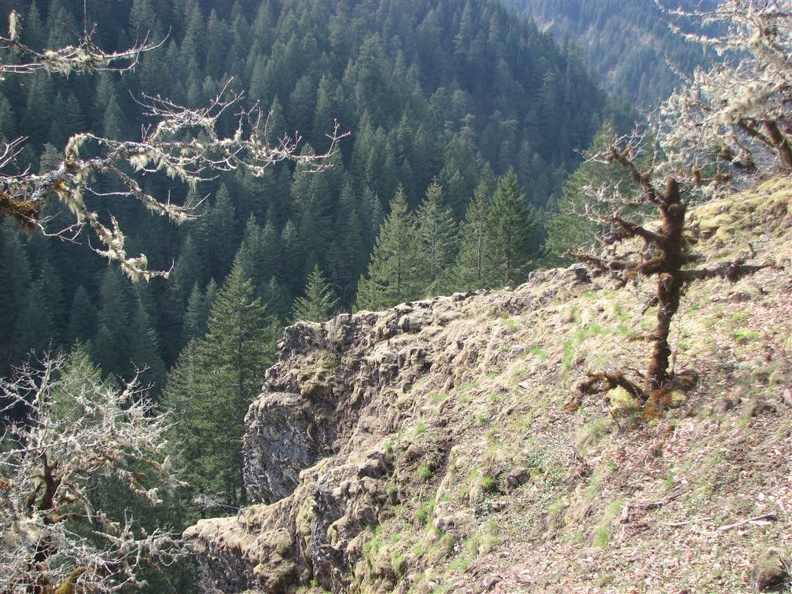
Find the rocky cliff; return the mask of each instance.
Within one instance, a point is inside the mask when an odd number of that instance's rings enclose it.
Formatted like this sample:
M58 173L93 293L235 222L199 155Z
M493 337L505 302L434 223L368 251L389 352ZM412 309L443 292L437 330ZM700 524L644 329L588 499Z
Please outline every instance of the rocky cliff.
M747 592L784 578L783 561L792 550L792 311L789 268L792 251L792 182L774 182L737 198L708 204L694 212L699 250L711 261L729 261L742 254L776 265L734 284L708 280L690 288L674 331L676 371L691 370L701 379L694 388L676 393L670 411L649 419L625 392L588 398L574 414L564 409L573 388L587 370L642 368L648 354L646 344L628 338L652 327L651 283L617 291L611 280L580 267L534 272L526 285L497 292L483 291L403 304L384 312L343 315L322 324L298 324L286 329L278 363L267 371L263 390L246 415L245 480L255 504L230 517L202 520L184 536L219 592L298 592Z

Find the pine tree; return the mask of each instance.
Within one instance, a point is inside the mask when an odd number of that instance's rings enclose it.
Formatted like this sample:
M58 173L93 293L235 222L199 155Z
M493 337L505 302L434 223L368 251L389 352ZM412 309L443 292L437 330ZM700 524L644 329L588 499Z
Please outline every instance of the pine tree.
M75 292L72 300L69 318L67 337L67 342L70 344L80 342L84 344L96 335L96 312L86 289L81 284Z
M244 416L248 407L260 390L266 367L272 360L276 335L271 319L266 316L264 304L255 296L251 281L245 277L241 266L236 262L212 308L205 337L190 342L183 352L176 367L169 378L164 401L177 420L188 482L199 496L224 506L238 506L245 503L246 497L242 469L241 442L244 430Z
M11 345L11 359L13 363L20 363L27 359L30 353L40 356L46 352L53 350L56 346L53 342L54 332L54 318L51 306L47 301L42 282L38 281L31 285L26 298L24 306L17 319Z
M210 272L211 277L218 281L227 275L238 247L238 238L235 242L233 237L239 237L235 230L236 224L235 209L227 187L224 183L219 189L216 195L214 204L208 209L205 216L200 219L196 231L196 244L200 249L204 264Z
M5 220L0 228L0 278L0 302L2 306L0 310L0 336L7 338L0 343L0 370L5 371L10 361L10 339L13 334L18 319L25 307L25 303L32 280L29 260L19 231L11 220Z
M628 173L617 165L586 159L566 181L557 205L557 212L550 216L547 226L547 238L543 247L543 262L548 265L567 265L575 261L573 257L564 255L568 251L581 251L593 246L597 233L604 230L607 225L597 220L610 212L612 205L594 200L595 189L604 186L612 188L611 193L626 193L630 191ZM587 152L588 157L603 151L616 135L612 122L606 122L599 130Z
M473 197L466 210L465 217L460 226L459 235L459 249L455 265L455 287L464 290L478 289L486 286L485 267L489 235L488 231L489 211L489 187L483 182L475 189Z
M195 283L188 299L186 309L184 315L182 329L182 340L185 345L195 339L203 337L206 331L206 326L208 319L208 311L206 307L204 296L199 286Z
M128 379L134 375L134 369L131 363L130 354L130 343L131 337L129 332L132 312L132 299L131 290L128 279L116 268L108 268L103 278L101 289L97 331L93 341L94 350L92 356L104 373L113 374L121 378Z
M157 336L151 323L149 315L141 299L138 299L134 312L130 320L129 335L129 350L130 360L134 368L139 371L141 382L145 385L152 387L152 395L157 395L163 389L165 377L165 366L159 352L159 346Z
M538 231L538 221L537 216L528 205L526 197L519 188L515 170L511 170L498 181L488 214L488 248L486 254L484 269L487 282L495 287L522 282L526 276L531 262L531 253L534 236Z
M403 301L419 297L425 288L419 284L424 275L422 274L423 264L420 251L420 245L414 216L409 212L404 191L400 186L391 201L389 214L381 226L366 276L359 280L356 304L357 309L376 310L391 306Z
M424 262L422 269L425 275L421 283L425 286L424 293L433 295L447 293L451 287L451 279L452 265L457 251L457 226L453 218L451 210L444 202L443 189L437 182L433 182L427 189L426 196L416 213L417 221L417 230Z
M308 278L304 296L296 298L293 308L293 320L298 321L311 321L318 322L325 321L331 314L339 302L317 264L316 264Z

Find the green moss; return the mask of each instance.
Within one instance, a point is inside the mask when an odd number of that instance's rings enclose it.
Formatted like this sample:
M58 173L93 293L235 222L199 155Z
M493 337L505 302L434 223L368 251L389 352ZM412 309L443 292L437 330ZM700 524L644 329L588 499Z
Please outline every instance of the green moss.
M483 476L482 479L482 487L486 492L490 492L496 489L495 488L497 483L496 479L490 476Z

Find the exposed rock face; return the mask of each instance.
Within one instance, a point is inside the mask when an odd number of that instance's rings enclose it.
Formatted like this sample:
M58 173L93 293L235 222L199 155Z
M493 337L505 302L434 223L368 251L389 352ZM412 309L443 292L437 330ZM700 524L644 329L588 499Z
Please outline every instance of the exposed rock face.
M221 592L321 592L369 594L388 592L586 592L604 574L611 592L630 592L639 583L647 592L716 591L743 592L746 583L774 585L777 578L746 574L745 551L777 546L788 557L792 508L792 418L784 400L792 380L792 316L788 276L770 268L731 286L715 280L692 284L687 296L696 313L680 317L678 378L687 367L701 373L695 389L658 421L643 423L631 399L593 397L572 415L564 410L572 389L587 370L640 367L647 356L645 344L627 339L634 331L647 330L644 304L652 297L651 286L616 292L610 280L579 268L540 271L515 290L463 294L400 305L384 312L343 315L322 324L297 324L286 330L278 362L267 373L263 391L246 414L245 480L255 504L233 517L203 520L185 532L186 542ZM757 259L792 264L792 181L779 198L737 201L739 207L764 224L728 217L728 203L714 210L719 231L701 239L709 257L732 262L745 246L729 244L732 233L751 231ZM770 511L774 519L740 532L719 529L746 517L765 518ZM771 407L740 415L739 402L765 402ZM702 231L715 228L711 218L701 221Z
M332 591L342 590L363 544L356 538L366 526L374 526L388 495L386 488L388 475L393 471L392 454L377 445L381 438L398 428L414 403L403 397L408 388L428 372L439 353L446 351L447 327L469 309L473 296L461 295L403 304L385 312L344 315L322 324L300 323L288 328L280 348L279 362L267 371L263 392L248 410L244 446L246 483L251 497L265 504L248 508L239 517L205 520L186 532L187 540L221 591L234 592L254 588L276 593L311 578ZM450 349L461 353L463 345L454 341Z
M262 393L247 412L244 446L245 478L250 496L265 505L253 505L237 517L203 520L185 533L190 546L222 592L237 592L252 588L276 593L312 579L333 592L343 592L361 555L363 529L377 526L383 507L398 496L388 485L393 468L393 452L382 447L382 440L415 416L417 403L408 393L415 382L429 380L439 387L452 387L459 372L474 365L485 349L481 339L466 342L465 327L481 310L513 312L549 303L560 290L587 284L590 279L579 267L537 274L517 292L462 294L403 304L385 311L341 315L325 323L299 323L288 328L279 349L279 361L268 370ZM443 464L451 442L441 432L415 443L400 455L409 463L425 459L433 472Z

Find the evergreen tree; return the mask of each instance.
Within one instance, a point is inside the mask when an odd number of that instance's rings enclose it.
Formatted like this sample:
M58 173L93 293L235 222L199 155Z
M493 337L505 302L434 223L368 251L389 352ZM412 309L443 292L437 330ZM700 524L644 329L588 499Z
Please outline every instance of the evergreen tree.
M6 142L10 142L18 137L17 130L17 117L10 102L6 97L5 94L0 93L0 137Z
M485 277L488 283L494 286L521 283L526 276L531 263L532 249L538 229L538 216L528 204L525 194L520 190L515 171L511 170L499 180L488 213L487 228L488 232L487 249L484 265Z
M218 281L227 275L238 247L238 235L235 231L236 223L235 209L227 186L223 183L217 192L214 203L198 222L196 244L200 249L204 266L208 267L210 277Z
M5 220L0 228L0 279L0 302L2 306L0 310L0 336L6 337L0 345L0 370L5 371L10 363L10 339L13 335L18 318L25 308L25 303L32 280L29 260L19 231L11 220Z
M135 310L130 320L129 335L129 350L130 360L134 368L139 372L142 383L152 388L152 395L157 395L163 389L165 378L165 365L159 353L159 346L156 334L152 326L149 315L144 306L143 301L139 298L136 305Z
M450 208L445 205L442 187L436 182L432 182L428 188L425 197L416 214L417 218L417 230L424 261L423 271L425 276L421 283L425 286L424 293L433 295L447 293L451 288L451 281L452 265L457 251L457 226L453 218Z
M359 279L356 303L357 309L379 310L396 304L403 301L419 297L425 289L419 282L425 277L422 272L424 265L420 251L420 242L414 217L408 210L407 199L403 190L400 186L390 202L390 212L380 229L366 276Z
M598 201L596 197L597 189L604 186L611 188L611 194L626 194L634 190L629 185L629 176L626 170L617 165L586 159L564 183L562 195L558 201L556 212L550 216L547 226L547 238L543 247L543 262L548 265L568 265L574 261L574 257L566 256L564 252L584 250L594 245L597 233L605 229L608 225L597 220L611 212L612 205ZM604 150L616 135L613 123L607 122L599 129L586 156L592 156Z
M236 507L245 504L246 498L242 468L241 442L244 431L244 416L248 407L260 390L266 367L272 361L276 336L272 320L266 316L264 304L255 296L251 281L245 277L241 266L236 262L212 308L205 337L188 343L168 381L165 402L178 422L180 446L183 450L185 477L198 496L221 505Z
M96 335L96 312L86 289L81 285L79 285L73 296L70 310L67 337L67 343L72 344L78 342L85 344Z
M55 324L51 304L47 302L43 285L40 280L31 285L25 300L25 304L16 321L11 348L11 360L16 363L20 363L28 358L29 353L40 355L57 347L53 342Z
M459 249L455 265L455 288L466 290L476 289L484 287L487 282L485 275L485 265L488 248L489 192L487 183L483 182L475 189L473 197L467 208L464 219L460 226L459 235Z
M369 250L366 236L367 232L360 213L364 207L358 201L358 197L348 181L342 191L333 228L337 230L334 240L328 248L327 255L328 274L342 305L346 307L351 306L354 301L357 280L367 267L366 256Z
M130 379L135 371L131 363L130 350L131 336L129 332L132 312L132 297L128 279L115 267L109 267L105 272L101 288L96 335L93 340L94 351L92 357L100 367L104 373L113 374L121 378Z
M321 322L326 320L331 314L338 303L338 301L317 264L316 264L308 278L304 296L297 298L294 303L293 310L293 320L298 321L308 321Z
M206 333L206 326L208 319L208 310L206 307L204 296L199 286L195 283L187 302L187 306L184 315L182 329L183 329L182 340L185 345L194 339L200 338Z

